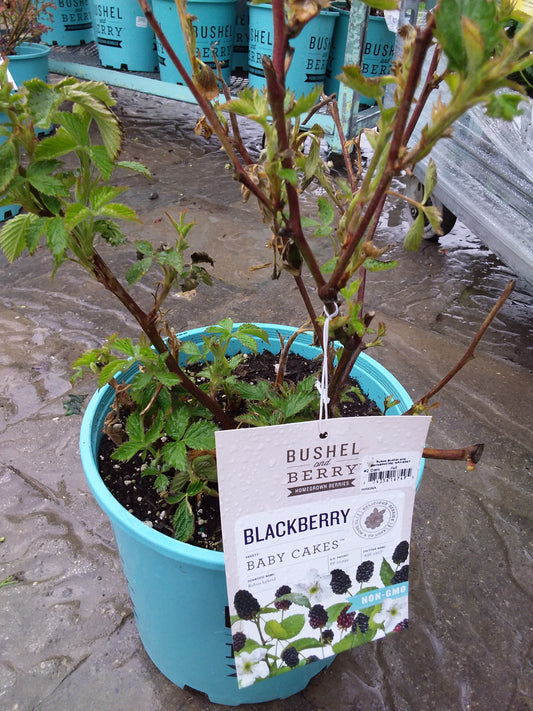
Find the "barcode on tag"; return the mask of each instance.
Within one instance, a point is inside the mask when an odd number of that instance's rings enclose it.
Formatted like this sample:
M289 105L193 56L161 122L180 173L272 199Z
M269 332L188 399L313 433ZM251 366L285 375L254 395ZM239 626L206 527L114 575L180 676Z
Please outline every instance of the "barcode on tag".
M411 466L406 468L399 468L371 470L368 473L367 479L368 483L375 483L377 484L404 481L412 478L412 470Z

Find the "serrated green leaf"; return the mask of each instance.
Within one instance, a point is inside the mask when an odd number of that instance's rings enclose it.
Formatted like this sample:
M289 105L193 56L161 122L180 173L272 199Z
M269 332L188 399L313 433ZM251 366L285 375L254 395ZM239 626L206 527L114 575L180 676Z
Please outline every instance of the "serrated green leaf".
M0 191L3 192L16 174L18 163L17 155L15 145L10 141L6 141L0 145Z
M314 176L320 161L320 148L318 140L312 140L308 155L304 165L304 172L305 178L309 180Z
M243 346L254 353L257 353L258 349L258 345L256 340L251 336L247 334L242 333L240 334L238 333L233 335Z
M494 118L500 118L509 121L513 119L521 113L520 105L524 100L524 96L520 94L515 93L511 94L493 94L487 103L486 108L487 115Z
M30 185L38 191L49 195L64 196L69 196L69 191L61 179L54 176L50 173L57 168L57 161L42 161L30 164L27 169L26 174L26 178Z
M395 260L385 262L371 258L367 258L364 262L363 266L364 266L366 270L372 272L376 272L388 270L394 268L398 267L398 262Z
M194 518L191 506L187 498L185 498L180 504L174 515L173 520L174 534L176 538L181 541L186 542L192 537L194 530Z
M89 196L92 208L96 212L100 211L102 208L127 190L127 188L125 187L105 185L101 185L92 190Z
M92 214L89 208L79 203L71 203L66 206L65 213L65 220L66 228L71 231L85 220L91 218Z
M238 334L245 333L263 341L268 344L269 340L268 333L262 328L252 323L244 323L239 326L237 332Z
M181 441L165 443L161 451L163 457L170 467L180 470L186 469L187 465L187 452L185 444Z
M14 217L5 224L0 233L0 245L7 259L11 263L23 253L27 246L27 236L32 224L36 222L38 218L34 215L30 214L22 214Z
M75 138L68 133L63 129L59 127L56 134L42 139L36 148L34 156L38 160L45 160L54 159L72 152L77 148L78 144Z
M176 440L178 440L182 438L189 423L189 415L187 409L181 406L166 419L165 430L166 434Z
M430 224L433 230L437 234L442 234L442 230L441 225L442 216L440 210L435 206L422 206L421 210L423 214L426 219Z
M419 213L413 223L410 227L404 239L404 249L411 251L416 251L420 245L423 237L424 227L424 218L423 213L419 211Z
M332 645L332 649L335 654L338 654L342 652L347 651L358 645L357 644L356 635L349 633L338 642Z
M202 492L205 488L205 483L201 480L191 481L187 488L187 496L191 497L191 498L196 496Z
M129 267L126 273L126 279L129 286L131 286L138 282L147 272L150 268L152 263L152 258L146 258L136 262Z
M373 99L381 98L384 94L384 89L383 84L386 81L381 77L372 78L366 77L362 74L361 66L356 65L350 65L343 67L342 73L338 76L339 80L349 88L363 95Z
M311 608L311 604L309 599L306 595L299 593L289 593L276 598L279 600L287 600L301 606L303 606L309 609Z
M48 220L46 226L47 243L53 255L57 257L63 255L67 246L69 234L65 226L64 219L58 216Z
M264 628L265 634L274 639L285 640L289 638L288 634L284 627L276 620L271 619L266 622Z
M127 360L117 359L109 363L100 371L98 379L98 383L100 388L109 383L110 379L114 377L122 370L126 368L131 363Z
M112 453L111 458L114 460L123 461L125 462L131 460L137 453L143 449L142 443L136 441L130 440L122 444Z
M202 354L198 344L192 341L184 341L180 343L180 353L188 356L192 358L202 358Z
M206 450L215 449L215 438L214 434L217 429L216 425L212 422L200 421L191 424L184 435L183 439L187 446L193 449Z
M148 168L143 164L139 162L135 161L117 161L116 166L144 175L148 178L151 178L151 174Z
M319 210L319 215L321 222L325 225L331 225L335 217L335 212L333 207L330 202L327 198L320 196L317 201Z
M157 476L154 482L154 486L157 491L162 492L168 490L169 481L168 477L162 472L157 475Z
M104 180L108 181L111 177L115 166L114 162L110 158L104 146L98 145L92 145L89 152L91 159L100 172Z
M133 221L138 221L138 217L135 211L130 207L120 203L108 203L100 208L98 211L99 215L115 219L123 219Z

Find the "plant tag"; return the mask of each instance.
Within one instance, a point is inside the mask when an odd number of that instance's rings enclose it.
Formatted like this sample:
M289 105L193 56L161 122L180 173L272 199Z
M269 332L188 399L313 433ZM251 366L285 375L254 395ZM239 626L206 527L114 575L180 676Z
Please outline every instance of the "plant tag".
M407 627L409 544L413 506L422 453L431 417L383 417L333 418L324 423L311 422L216 432L217 463L226 572L237 676L240 688L385 636Z

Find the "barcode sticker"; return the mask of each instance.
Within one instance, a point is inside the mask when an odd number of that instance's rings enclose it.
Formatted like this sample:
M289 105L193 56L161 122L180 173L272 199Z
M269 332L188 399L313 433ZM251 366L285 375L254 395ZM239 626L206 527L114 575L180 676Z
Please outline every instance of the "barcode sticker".
M366 461L363 467L361 483L361 491L385 488L412 481L416 473L413 467L413 460L409 457L391 457L385 456L382 458L373 458Z

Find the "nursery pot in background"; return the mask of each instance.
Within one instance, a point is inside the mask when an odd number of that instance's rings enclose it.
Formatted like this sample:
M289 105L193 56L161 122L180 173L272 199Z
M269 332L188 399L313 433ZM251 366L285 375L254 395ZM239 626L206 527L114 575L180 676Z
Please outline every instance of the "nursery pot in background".
M187 0L187 12L197 18L194 22L197 52L204 63L215 69L212 47L214 47L221 67L222 75L226 83L230 83L236 16L236 0ZM191 73L192 69L188 57L177 10L174 0L152 0L154 13L157 20L175 52L187 71ZM157 48L161 80L172 83L184 84L181 76L161 44L157 40Z
M51 7L50 11L53 17L51 29L42 35L42 41L49 45L72 46L82 45L94 41L94 36L91 11L88 0L54 0L55 8Z
M15 54L8 56L9 70L17 86L30 79L36 77L47 83L48 79L48 57L50 53L50 47L37 43L22 43L15 48ZM5 206L0 206L0 221L10 218L16 215L21 209L19 205L10 204ZM0 143L6 139L0 136ZM0 114L0 122L2 122L2 114ZM37 130L37 133L42 133L42 131Z
M289 42L295 50L287 76L286 85L298 96L308 93L316 84L323 84L337 12L333 10L324 10L306 25L298 36ZM255 88L261 88L266 85L262 64L262 56L266 54L271 57L273 50L273 28L272 7L269 3L255 5L249 2L249 52L248 59L249 85Z
M90 487L98 503L111 522L133 605L139 634L146 651L160 671L179 687L186 685L206 693L212 702L230 705L261 702L289 696L304 689L312 677L332 662L332 657L317 661L242 689L238 688L233 657L223 553L207 550L175 540L151 528L136 518L117 502L100 477L97 462L103 424L114 398L114 390L107 385L93 396L83 417L80 439L82 465ZM391 374L363 353L352 371L370 397L381 404L388 394L400 402L387 412L397 415L409 408L412 402L405 390ZM258 342L259 350L280 351L280 333L286 342L295 329L291 327L268 324L257 324L269 334L270 345ZM307 333L298 335L292 350L306 358L314 358L320 351L312 345L312 334ZM204 328L177 334L181 341L191 340L201 345ZM133 367L117 379L127 381L132 379L137 369ZM228 355L233 355L243 348L237 342L230 344Z
M124 70L128 71L151 72L157 71L158 65L154 34L136 0L91 0L94 30L100 61L104 67Z
M232 70L248 71L248 65L249 31L249 15L248 11L247 0L237 0L236 10L235 31L233 51L231 65Z
M396 35L388 29L385 18L376 16L369 16L364 41L361 69L364 76L373 77L388 74L394 53ZM336 77L341 73L344 62L348 33L350 12L345 2L335 2L331 5L338 13L332 40L331 49L327 65L326 76L324 83L325 94L338 93L340 82ZM365 96L360 96L360 103L370 106L376 101Z

